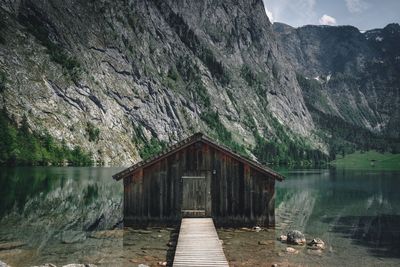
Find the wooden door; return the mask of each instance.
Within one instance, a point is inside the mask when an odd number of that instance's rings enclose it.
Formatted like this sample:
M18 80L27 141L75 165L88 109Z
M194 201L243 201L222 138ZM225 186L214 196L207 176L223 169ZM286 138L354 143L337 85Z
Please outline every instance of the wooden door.
M207 189L206 182L206 176L183 176L182 179L183 188L182 193L182 217L204 217L206 214L206 195L207 197L206 190Z

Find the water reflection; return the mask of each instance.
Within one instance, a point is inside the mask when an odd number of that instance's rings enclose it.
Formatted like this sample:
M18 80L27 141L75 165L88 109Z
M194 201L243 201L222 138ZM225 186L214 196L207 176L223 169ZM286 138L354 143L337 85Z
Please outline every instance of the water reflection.
M0 168L0 242L22 242L26 247L34 249L29 252L34 254L33 259L45 255L58 255L63 258L74 252L83 253L83 243L90 235L90 231L112 229L122 222L122 185L112 180L111 176L121 169L109 168L67 168L36 167L32 168ZM91 245L101 250L99 242L95 242ZM74 244L67 247L59 244ZM85 246L90 246L90 242L85 242Z
M325 254L321 256L324 265L334 265L340 263L347 265L351 262L358 265L361 258L364 265L373 265L380 264L395 265L399 264L400 252L400 198L396 190L400 181L399 172L354 171L333 169L318 171L299 171L287 172L288 179L284 182L277 185L276 216L278 234L283 233L291 229L298 229L306 234L307 239L319 237L326 241L331 255ZM312 264L310 257L300 256L293 260L303 264Z
M369 266L398 266L400 262L400 198L397 190L400 179L400 172L352 171L330 169L332 170L298 170L285 172L287 179L281 183L277 183L276 194L276 229L258 233L242 231L238 229L219 229L220 238L224 239L224 249L233 262L250 266L260 266L271 261L310 266L364 265ZM92 263L102 266L123 266L144 263L154 264L172 256L167 245L176 234L172 229L157 229L137 230L121 228L123 191L122 183L113 181L110 177L121 169L113 168L66 168L37 167L33 168L0 168L0 244L12 244L16 249L0 250L0 259L16 266L26 266L48 262L63 264L75 262ZM321 255L310 254L306 248L298 248L299 254L289 256L285 251L287 245L277 241L276 237L292 229L296 229L305 233L307 240L318 236L325 241L327 249Z

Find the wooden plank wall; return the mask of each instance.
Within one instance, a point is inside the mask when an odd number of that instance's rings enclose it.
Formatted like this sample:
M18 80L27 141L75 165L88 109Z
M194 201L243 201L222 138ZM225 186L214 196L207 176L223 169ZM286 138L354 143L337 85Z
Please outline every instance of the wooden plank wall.
M206 176L207 188L207 196L206 215L213 217L215 222L218 226L225 225L253 225L270 226L274 225L274 186L275 180L264 175L248 165L238 161L227 154L204 143L200 142L188 147L143 169L139 169L130 177L124 178L124 209L125 221L127 225L147 223L160 223L164 224L180 222L181 216L182 190L181 176Z

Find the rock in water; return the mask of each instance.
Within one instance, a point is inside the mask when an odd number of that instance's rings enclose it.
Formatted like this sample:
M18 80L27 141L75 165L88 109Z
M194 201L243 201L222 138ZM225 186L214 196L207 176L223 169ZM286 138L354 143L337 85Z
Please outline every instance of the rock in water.
M282 235L277 239L282 242L286 242L287 240L287 235Z
M323 250L325 249L325 245L324 241L319 238L315 238L309 243L308 244L309 248L312 249L319 250Z
M287 233L287 243L290 244L299 245L303 245L307 242L306 241L305 237L303 233L297 230L292 230Z
M253 230L256 232L260 232L262 230L261 227L257 226L253 227Z
M296 254L298 254L299 251L291 247L287 247L286 250L287 253Z

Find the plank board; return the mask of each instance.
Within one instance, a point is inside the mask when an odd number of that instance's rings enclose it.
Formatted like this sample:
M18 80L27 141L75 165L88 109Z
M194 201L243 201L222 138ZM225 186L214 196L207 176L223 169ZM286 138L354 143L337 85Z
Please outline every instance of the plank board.
M212 218L183 218L180 229L177 246L174 259L173 266L175 267L206 266L229 266L224 253L218 236Z

